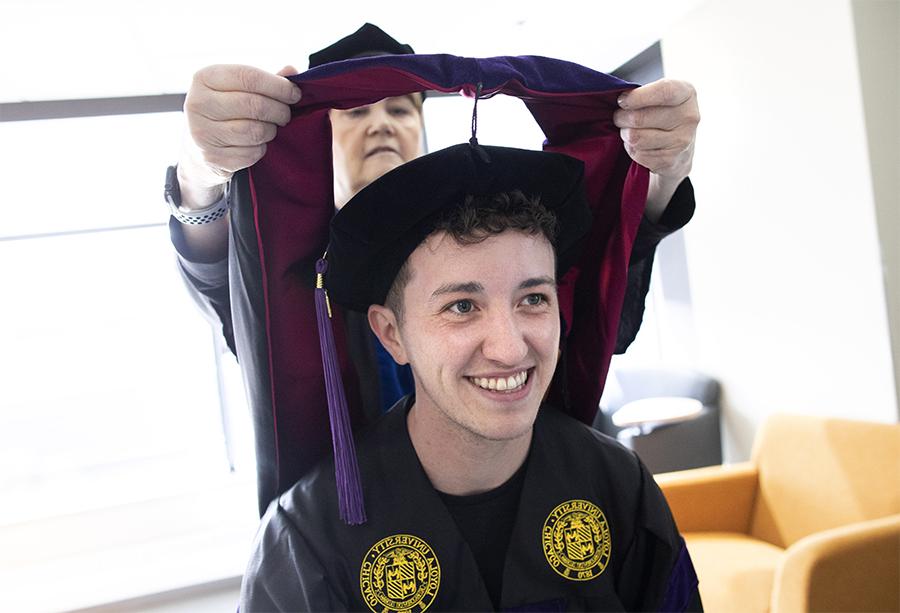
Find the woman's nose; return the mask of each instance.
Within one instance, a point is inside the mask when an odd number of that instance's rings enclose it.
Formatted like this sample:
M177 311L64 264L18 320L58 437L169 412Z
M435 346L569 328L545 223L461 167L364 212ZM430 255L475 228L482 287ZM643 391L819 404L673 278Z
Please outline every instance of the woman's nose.
M367 134L374 135L381 133L394 134L396 130L395 120L385 108L376 108L369 114L370 120L367 130Z

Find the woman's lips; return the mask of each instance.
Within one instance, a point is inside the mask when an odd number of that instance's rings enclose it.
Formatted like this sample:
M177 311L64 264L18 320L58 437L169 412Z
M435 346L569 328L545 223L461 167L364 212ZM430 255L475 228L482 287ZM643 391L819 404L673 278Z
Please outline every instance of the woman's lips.
M386 153L391 153L398 156L400 155L396 149L389 147L377 147L368 152L365 156L366 158L374 156L379 154Z

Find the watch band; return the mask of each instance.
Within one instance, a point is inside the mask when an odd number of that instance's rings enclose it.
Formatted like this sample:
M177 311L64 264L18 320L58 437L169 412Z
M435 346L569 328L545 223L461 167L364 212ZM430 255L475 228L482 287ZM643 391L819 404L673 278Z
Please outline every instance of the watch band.
M227 183L222 197L215 202L204 208L193 210L183 209L180 188L177 177L177 166L169 166L167 169L164 195L172 216L182 224L191 225L201 225L213 222L225 216L229 208L229 187Z

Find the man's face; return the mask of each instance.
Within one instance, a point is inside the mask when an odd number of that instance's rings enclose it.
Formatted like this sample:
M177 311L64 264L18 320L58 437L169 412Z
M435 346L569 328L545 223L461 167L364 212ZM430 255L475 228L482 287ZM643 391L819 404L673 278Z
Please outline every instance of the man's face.
M410 96L400 96L385 99L373 104L346 110L331 110L330 115L332 127L335 182L335 198L338 209L342 207L353 195L386 172L421 155L422 127L422 115Z
M529 435L542 399L556 367L560 330L555 278L555 261L552 247L545 237L509 230L473 245L461 245L444 233L433 234L412 253L408 261L412 275L403 293L403 320L397 324L398 348L391 351L399 362L410 362L415 380L417 421L425 418L437 434L460 435L482 441L506 441Z

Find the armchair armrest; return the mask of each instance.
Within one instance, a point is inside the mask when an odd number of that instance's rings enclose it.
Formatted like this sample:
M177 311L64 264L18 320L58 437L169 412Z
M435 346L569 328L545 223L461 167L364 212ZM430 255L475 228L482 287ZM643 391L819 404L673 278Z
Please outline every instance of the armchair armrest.
M772 613L796 611L900 611L900 514L853 524L813 534L798 541L788 548L776 574L772 596Z
M734 532L746 534L749 530L751 513L757 490L758 474L754 464L747 462L737 464L701 468L656 475L656 480L667 500L679 529L682 533L689 532Z

